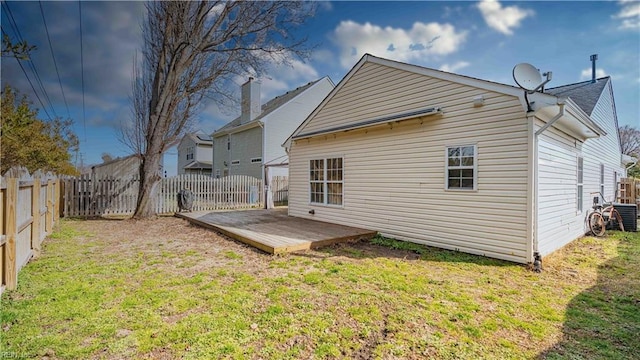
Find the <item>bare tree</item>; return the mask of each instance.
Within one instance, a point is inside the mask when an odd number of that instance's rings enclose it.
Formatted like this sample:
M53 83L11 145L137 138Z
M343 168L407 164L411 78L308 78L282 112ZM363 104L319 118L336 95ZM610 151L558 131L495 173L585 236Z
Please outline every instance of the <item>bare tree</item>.
M307 2L215 1L150 2L146 4L147 16L143 26L143 59L134 74L132 101L134 121L122 131L122 138L135 153L141 154L140 185L135 218L145 218L155 215L152 205L152 192L161 177L159 170L162 154L185 133L204 96L219 101L227 101L231 96L233 78L251 75L260 75L270 63L284 63L296 56L304 58L308 55L304 39L295 39L291 31L313 13L313 4Z
M632 156L640 156L640 130L635 128L628 125L625 125L619 128L620 141L622 153Z

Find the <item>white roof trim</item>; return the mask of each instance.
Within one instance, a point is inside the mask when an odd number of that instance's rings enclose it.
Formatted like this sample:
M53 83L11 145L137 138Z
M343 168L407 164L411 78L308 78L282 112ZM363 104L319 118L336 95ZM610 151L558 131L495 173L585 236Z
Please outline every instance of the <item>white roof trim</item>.
M315 136L348 131L374 126L386 123L396 122L443 113L439 107L429 107L431 108L422 109L415 111L408 112L362 121L357 123L349 124L328 129L320 130L298 135L292 138L294 140L308 138Z

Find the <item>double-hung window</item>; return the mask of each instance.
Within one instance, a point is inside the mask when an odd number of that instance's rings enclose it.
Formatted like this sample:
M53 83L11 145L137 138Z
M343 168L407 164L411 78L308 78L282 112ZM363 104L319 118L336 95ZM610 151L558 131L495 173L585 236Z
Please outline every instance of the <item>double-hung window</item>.
M583 169L583 157L578 157L577 160L577 211L582 213L583 207Z
M465 146L451 146L446 148L446 189L451 190L475 190L477 187L477 149L476 145L467 145Z
M326 158L324 159L316 159L310 160L309 166L310 192L310 203L317 204L342 206L343 202L343 158Z

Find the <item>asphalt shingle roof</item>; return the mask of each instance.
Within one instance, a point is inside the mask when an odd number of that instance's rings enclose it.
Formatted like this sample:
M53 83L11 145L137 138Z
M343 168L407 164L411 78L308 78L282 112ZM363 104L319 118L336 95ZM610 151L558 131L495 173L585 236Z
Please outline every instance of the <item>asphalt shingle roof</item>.
M308 83L284 94L277 96L266 103L261 107L261 114L253 120L247 123L252 123L258 121L263 118L267 115L286 103L322 79L319 79ZM242 117L237 117L237 118L228 123L216 131L217 132L228 130L241 125L240 121Z
M557 87L553 88L545 89L545 92L555 96L571 98L584 112L590 116L610 77L608 77L598 78L596 82L592 84L591 80Z

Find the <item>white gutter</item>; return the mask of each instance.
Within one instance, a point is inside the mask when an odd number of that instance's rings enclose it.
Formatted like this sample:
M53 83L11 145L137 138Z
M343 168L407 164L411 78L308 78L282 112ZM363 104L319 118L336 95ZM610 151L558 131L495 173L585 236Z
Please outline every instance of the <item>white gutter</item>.
M559 112L542 127L535 132L534 137L534 144L533 148L534 154L534 191L533 195L534 211L534 215L533 222L534 226L533 243L534 270L538 272L542 271L541 264L541 257L539 251L539 238L538 240L539 232L538 226L539 208L538 196L539 190L539 176L538 172L539 162L538 137L564 115L565 99L557 101L557 105L559 105ZM535 126L535 115L533 119L534 123L533 126Z

